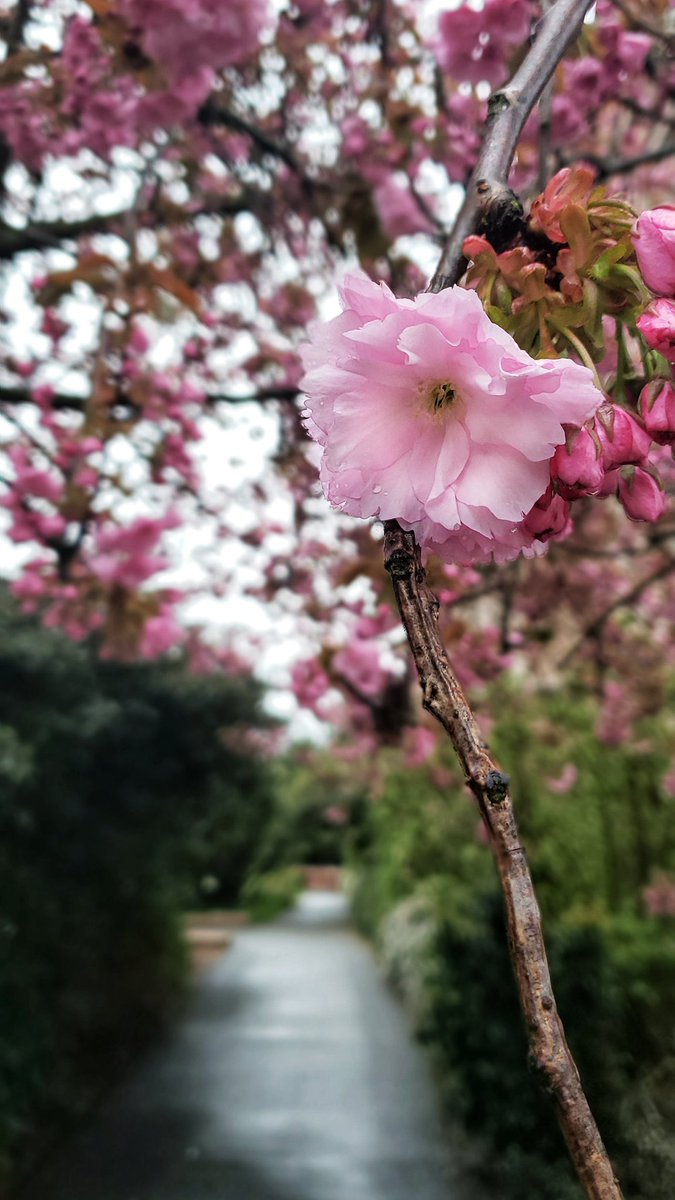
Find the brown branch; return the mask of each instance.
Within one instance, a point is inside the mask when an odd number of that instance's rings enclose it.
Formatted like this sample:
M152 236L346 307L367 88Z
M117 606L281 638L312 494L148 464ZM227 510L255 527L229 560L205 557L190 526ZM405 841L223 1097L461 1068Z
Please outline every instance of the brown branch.
M588 1200L621 1200L621 1192L581 1085L556 1006L544 944L540 914L524 849L521 845L506 776L488 750L467 701L455 677L439 637L437 623L438 603L427 586L415 538L392 521L385 523L384 563L392 578L397 602L420 678L424 707L441 723L449 735L489 832L505 901L510 951L529 1039L531 1061L553 1097L562 1131Z
M270 386L253 393L242 395L228 393L206 393L205 405L210 408L220 404L265 403L275 401L287 402L295 400L300 393L299 388L292 386ZM57 392L51 397L50 406L56 410L85 411L90 399L88 395L79 395ZM13 405L34 403L30 389L20 386L0 384L0 405ZM120 394L111 405L112 408L130 408L134 407L128 398Z
M637 13L623 0L613 0L614 5L636 28L640 29L658 39L664 41L667 47L671 47L675 41L673 34L657 24L651 21L641 13Z
M30 17L30 0L18 0L13 12L3 22L4 27L0 32L6 43L6 60L18 52L23 44L25 27Z
M449 662L437 631L438 601L429 589L413 533L403 531L395 520L384 522L384 563L392 578L396 600L419 675L424 707L441 723L450 737L489 832L504 897L510 952L534 1065L554 1100L561 1130L588 1200L621 1200L622 1194L592 1114L556 1008L544 942L540 914L524 849L521 845L506 776L491 755ZM429 289L436 292L454 284L462 271L464 239L484 222L497 231L497 237L506 236L523 209L506 184L512 159L524 124L570 42L575 38L590 0L557 0L540 22L533 45L511 82L491 98L486 132L478 164L469 182L465 201Z
M302 171L292 151L284 144L277 141L259 127L254 125L242 116L219 104L215 98L210 97L199 110L198 119L205 127L222 126L246 135L264 152L282 161L295 173L302 175Z
M6 224L0 224L0 259L8 259L19 253L30 250L43 250L59 247L64 243L86 235L115 232L114 225L125 220L135 212L133 206L106 214L96 214L74 221L59 221L32 224L19 229ZM249 211L255 208L255 197L250 194L234 199L218 197L204 202L198 209L172 212L168 224L192 221L198 216L207 215L231 216L243 211Z
M669 140L660 146L630 157L613 159L602 159L589 156L588 160L598 170L597 181L601 182L611 176L627 173L641 166L659 162L668 157L675 156L675 141Z
M0 259L9 258L18 253L28 250L53 248L60 246L65 241L75 239L83 235L107 231L111 225L125 217L128 210L121 210L105 215L94 215L74 222L59 221L29 225L23 228L16 228L5 224L0 226Z
M586 627L580 637L565 655L558 665L560 669L565 668L584 645L588 639L597 636L611 616L621 608L632 604L652 585L671 574L675 569L675 560L669 557L645 577L639 581L627 592L619 596L591 621Z
M522 211L519 202L507 185L508 174L518 141L528 117L568 46L576 37L591 0L557 0L538 24L532 47L511 81L502 89L494 93L489 100L487 127L478 161L467 186L466 197L444 249L429 291L438 292L455 283L464 269L463 245L466 238L477 230L486 215L497 225L505 223L509 229Z

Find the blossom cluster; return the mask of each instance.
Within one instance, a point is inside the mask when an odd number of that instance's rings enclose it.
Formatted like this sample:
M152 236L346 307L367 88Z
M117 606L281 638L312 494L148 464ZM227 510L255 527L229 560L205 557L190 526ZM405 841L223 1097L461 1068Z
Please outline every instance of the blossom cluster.
M216 71L252 58L269 21L268 0L229 0L228 4L214 6L201 0L121 0L108 21L95 23L77 15L66 24L61 54L53 56L48 69L0 88L0 113L6 138L16 158L38 172L48 156L74 156L86 148L107 162L117 146L135 146L138 138L181 121L192 121L216 83ZM129 73L119 74L119 57L125 60Z
M640 408L645 427L655 442L665 446L675 445L675 388L672 377L675 360L675 206L663 206L643 213L637 223L635 242L639 264L646 284L659 297L652 301L638 320L637 325L648 345L657 355L655 376L644 388L640 396Z
M617 490L629 517L652 520L661 512L662 493L650 474L641 467L651 446L651 437L627 411L605 399L589 369L569 359L532 359L504 329L489 320L475 292L457 287L411 300L397 300L388 288L356 273L347 277L341 291L344 313L326 325L314 327L311 344L304 349L307 431L322 447L321 478L329 502L352 516L395 520L414 533L421 546L449 562L506 561L517 556L542 553L548 540L570 532L570 505L580 497Z

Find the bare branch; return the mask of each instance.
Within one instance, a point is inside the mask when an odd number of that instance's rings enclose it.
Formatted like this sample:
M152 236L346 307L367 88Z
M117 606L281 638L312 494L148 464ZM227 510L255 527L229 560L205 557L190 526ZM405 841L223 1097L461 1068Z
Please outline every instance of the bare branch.
M242 395L231 393L207 393L205 399L206 406L211 408L221 404L237 405L246 403L293 402L301 392L297 387L280 385L262 388L256 392ZM89 403L90 396L61 392L55 392L50 401L50 406L56 410L84 411ZM30 404L34 402L30 389L20 386L0 384L0 404L9 405ZM112 405L113 409L117 407L127 409L133 407L132 402L121 392Z
M135 211L133 206L106 214L96 214L74 221L58 221L33 224L20 228L0 223L0 259L8 259L19 253L30 250L42 250L61 247L63 243L75 240L84 235L114 233L116 225L126 220ZM195 210L177 210L170 215L169 223L188 222L201 215L218 215L229 216L253 209L256 197L248 194L237 198L216 198L204 202Z
M589 157L588 161L598 169L598 182L605 180L611 176L623 174L645 165L658 162L675 155L675 141L669 140L662 145L624 159L597 159Z
M477 230L483 217L489 211L492 222L515 221L522 210L516 197L507 186L508 175L517 144L528 117L568 46L576 37L591 0L558 0L539 22L530 51L508 85L492 95L489 102L486 132L478 161L469 181L464 202L444 249L429 290L435 293L455 283L462 272L464 240Z
M10 58L19 51L23 43L24 31L30 16L30 0L18 0L12 13L7 17L3 23L5 27L2 31L2 35L6 43L6 59Z
M298 174L302 173L296 158L287 146L269 136L266 132L239 115L219 104L211 96L199 111L198 118L205 126L213 126L220 125L246 135L264 152L273 156L284 162L289 168Z
M591 621L586 627L580 637L566 654L559 664L561 669L567 666L585 644L589 638L595 637L600 632L607 621L615 612L634 603L651 586L675 571L675 560L669 556L644 578L640 580L628 591L619 596Z
M644 14L635 12L631 6L623 0L613 0L614 6L621 11L636 28L640 29L665 42L666 46L670 48L675 42L675 37L671 31L669 31L648 19Z

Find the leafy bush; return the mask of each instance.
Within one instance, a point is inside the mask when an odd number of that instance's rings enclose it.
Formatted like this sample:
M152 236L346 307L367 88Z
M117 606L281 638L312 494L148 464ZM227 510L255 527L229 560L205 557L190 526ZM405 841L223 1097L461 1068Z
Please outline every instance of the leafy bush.
M267 871L281 866L338 864L343 861L346 845L360 823L367 800L367 793L362 783L355 779L351 765L332 758L329 754L311 748L300 748L274 764L274 810L261 839L255 865L258 871Z
M178 914L191 903L205 869L220 877L223 896L235 897L252 858L271 802L266 770L249 754L231 750L222 735L229 726L258 721L256 693L222 678L196 679L174 662L145 667L98 662L90 649L35 627L0 596L0 1112L0 1170L6 1174L15 1160L25 1159L36 1136L86 1110L101 1082L154 1030L171 1009L186 972Z
M637 748L600 745L592 734L596 710L583 692L525 698L502 684L501 718L493 732L493 744L513 779L520 822L543 910L552 973L562 1018L595 1114L631 1200L665 1200L675 1194L675 1157L671 1145L675 1102L675 920L646 914L642 894L645 884L675 866L673 800L660 789L670 731L653 723L647 741ZM389 975L414 1013L418 1030L435 1055L449 1109L484 1146L483 1172L491 1190L514 1200L579 1200L580 1194L551 1107L527 1066L527 1044L507 951L503 913L490 854L480 837L473 800L462 786L438 786L432 770L406 771L394 765L370 812L352 862L356 872L355 911L363 928L377 937ZM577 770L562 790L558 781L572 761Z
M243 887L241 895L242 901L252 919L259 922L270 921L293 905L304 887L304 875L298 867L288 867L249 876Z

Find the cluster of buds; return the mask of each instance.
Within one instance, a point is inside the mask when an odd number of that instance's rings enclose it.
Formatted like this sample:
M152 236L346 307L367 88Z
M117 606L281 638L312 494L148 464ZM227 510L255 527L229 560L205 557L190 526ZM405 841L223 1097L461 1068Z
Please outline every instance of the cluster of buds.
M535 357L577 353L586 361L600 362L606 353L604 315L617 316L631 324L649 297L636 264L631 236L636 214L624 200L607 196L604 188L594 186L594 171L586 165L560 170L533 203L517 244L498 254L485 237L471 236L464 243L465 254L471 261L466 283L477 290L491 319L509 331L523 348Z
M642 390L639 400L640 411L645 426L654 441L662 445L675 444L675 388L672 377L675 360L675 206L663 206L653 210L644 212L638 220L635 239L638 262L646 284L658 298L652 301L637 321L637 327L651 351L646 362L655 375Z
M541 540L565 537L571 529L570 503L583 497L616 495L630 519L654 521L662 515L666 501L657 475L648 457L654 446L675 444L675 394L669 365L675 358L675 207L643 212L635 228L635 215L629 205L595 186L593 168L583 165L560 171L533 204L517 244L498 254L484 237L470 237L465 243L465 253L471 261L466 283L478 291L491 318L507 330L535 357L572 353L597 372L605 373L604 389L611 397L582 429L570 426L565 444L559 447L551 462L551 486L526 519ZM643 339L651 350L638 355ZM661 297L650 303L649 288Z
M652 437L633 415L618 405L607 402L601 406L593 420L581 429L570 430L566 443L557 449L551 464L553 490L559 503L562 499L568 507L571 501L590 495L598 496L617 495L628 517L633 520L654 521L661 517L665 508L665 497L655 473L647 461L652 445Z

